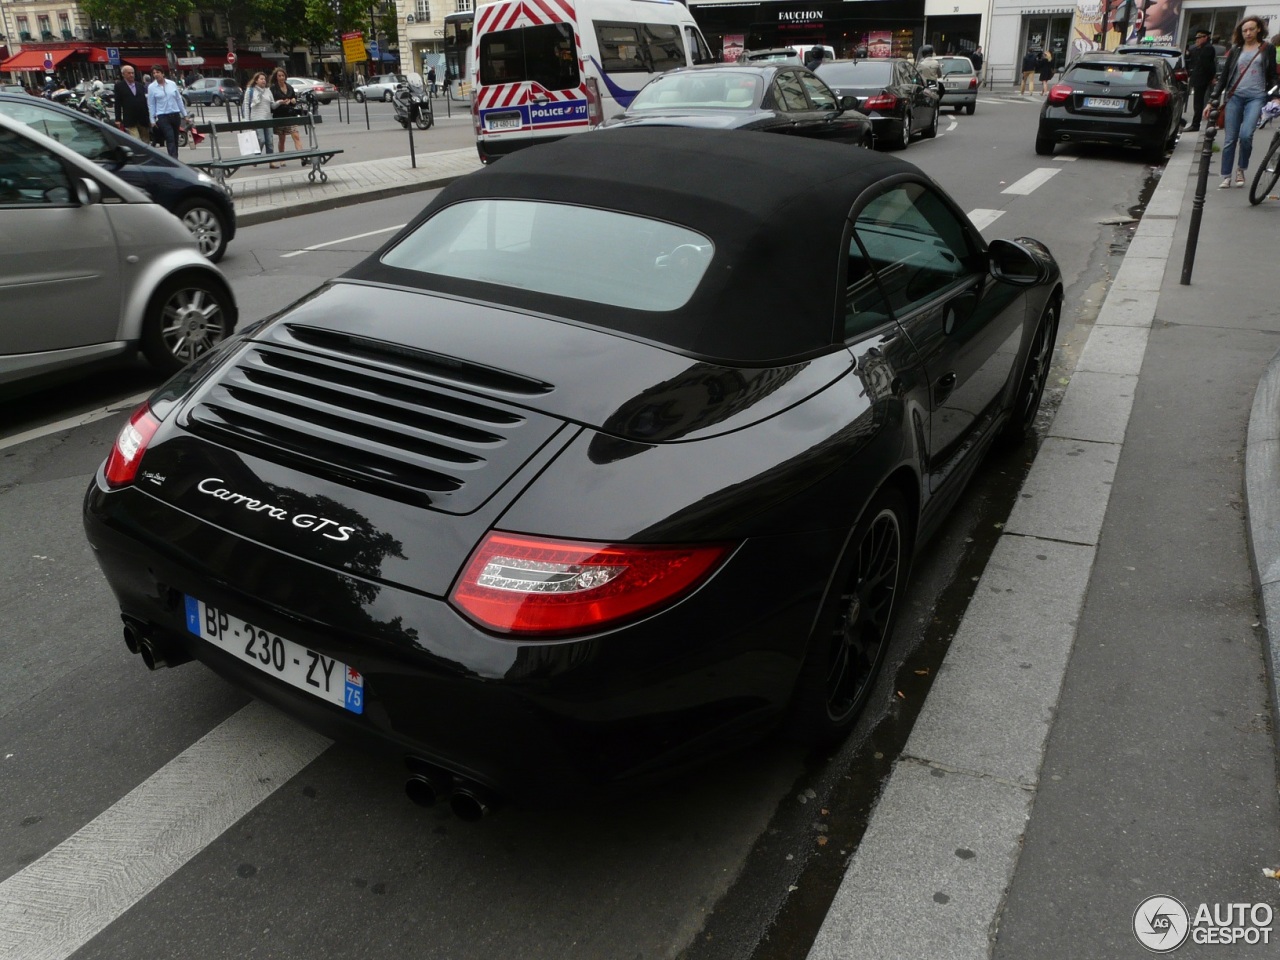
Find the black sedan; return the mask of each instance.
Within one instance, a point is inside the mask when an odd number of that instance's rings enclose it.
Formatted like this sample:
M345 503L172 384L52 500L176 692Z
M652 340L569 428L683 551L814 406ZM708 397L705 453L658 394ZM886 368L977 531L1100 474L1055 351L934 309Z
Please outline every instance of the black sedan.
M0 114L30 126L98 164L145 193L154 201L178 217L194 237L202 255L213 262L220 261L236 231L236 217L230 191L208 175L197 171L108 124L44 99L21 94L0 93Z
M460 817L480 817L501 794L538 800L582 789L627 789L782 724L806 741L832 743L850 731L880 668L912 559L994 440L1020 441L1031 427L1049 368L1064 288L1054 258L1035 240L985 242L958 207L916 167L883 155L815 142L692 129L624 129L524 150L450 185L380 251L286 310L247 329L170 381L134 412L86 493L85 530L122 611L126 646L153 668L197 658L229 680L331 735L394 751L408 766L407 793L420 804L447 797Z
M1148 162L1159 162L1177 141L1185 100L1170 61L1166 57L1129 54L1090 53L1080 56L1064 73L1060 82L1051 88L1042 107L1035 143L1036 154L1050 156L1058 143L1098 143L1140 148Z
M715 64L676 70L659 75L640 90L624 113L602 125L606 128L645 126L679 126L771 132L871 147L872 131L870 120L855 109L852 99L842 100L820 78L803 66L781 63L741 65Z
M817 69L818 74L840 97L852 97L857 108L871 118L877 146L890 146L905 149L917 133L928 139L937 135L941 93L936 82L923 80L913 64L899 57L855 61L847 60L824 61Z

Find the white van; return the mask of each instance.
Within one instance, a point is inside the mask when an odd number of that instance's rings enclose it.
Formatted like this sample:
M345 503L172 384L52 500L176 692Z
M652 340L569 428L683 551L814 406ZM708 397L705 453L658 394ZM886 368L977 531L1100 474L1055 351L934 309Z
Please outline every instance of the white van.
M623 111L654 74L715 59L686 5L670 0L498 0L475 10L475 73L472 86L472 113L480 159L485 163L520 148L586 131Z

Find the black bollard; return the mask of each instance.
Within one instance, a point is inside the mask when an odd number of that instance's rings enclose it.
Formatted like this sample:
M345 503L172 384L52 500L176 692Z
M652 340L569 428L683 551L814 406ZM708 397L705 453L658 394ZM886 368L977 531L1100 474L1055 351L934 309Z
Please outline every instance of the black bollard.
M1180 281L1180 285L1190 285L1194 263L1203 208L1206 195L1213 150L1213 143L1218 129L1217 122L1219 111L1225 109L1225 105L1220 106L1211 103L1209 117L1205 123L1201 154L1191 216L1189 221L1188 232Z
M224 103L228 123L233 122L233 119L231 109L232 104L230 100L226 100Z
M366 123L366 129L369 130L370 126L368 106L368 99L366 95L363 102L364 104L364 108Z

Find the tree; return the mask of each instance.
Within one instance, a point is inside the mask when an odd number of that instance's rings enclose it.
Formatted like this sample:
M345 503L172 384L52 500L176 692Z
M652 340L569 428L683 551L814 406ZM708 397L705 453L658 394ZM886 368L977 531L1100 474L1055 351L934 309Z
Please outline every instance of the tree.
M92 21L108 23L121 29L148 30L154 23L164 29L170 28L179 20L184 21L197 8L193 0L84 0L81 7Z

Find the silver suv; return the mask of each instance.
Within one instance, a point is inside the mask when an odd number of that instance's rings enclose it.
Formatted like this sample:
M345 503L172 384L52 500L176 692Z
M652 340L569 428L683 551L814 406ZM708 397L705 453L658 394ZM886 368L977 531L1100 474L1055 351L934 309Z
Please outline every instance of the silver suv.
M356 102L363 102L367 100L381 100L387 102L391 101L397 84L407 82L405 74L385 74L376 76L366 83L355 88L353 95Z

